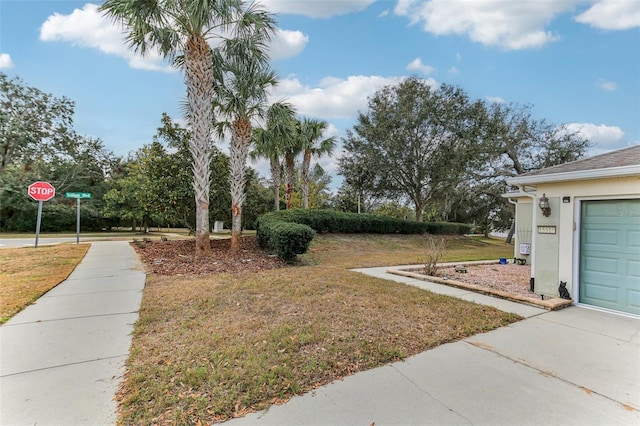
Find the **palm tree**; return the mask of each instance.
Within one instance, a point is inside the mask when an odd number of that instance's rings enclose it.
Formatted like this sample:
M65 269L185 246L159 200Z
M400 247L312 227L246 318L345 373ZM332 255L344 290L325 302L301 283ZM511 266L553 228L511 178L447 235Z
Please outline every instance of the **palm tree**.
M242 226L242 210L245 199L246 173L246 165L252 138L252 120L257 117L263 117L266 109L268 89L277 83L277 77L274 71L270 70L265 55L265 44L273 30L273 20L265 13L260 23L255 25L248 38L235 41L230 49L218 50L215 57L222 65L222 71L215 85L215 109L225 121L221 122L221 130L226 127L231 129L230 160L229 167L230 171L229 178L232 202L231 251L239 251Z
M312 156L318 158L325 154L331 156L337 142L333 136L322 140L322 137L328 126L326 121L314 119L309 119L305 118L301 123L299 133L300 148L303 153L301 176L302 208L308 210L309 198L309 184L310 178L309 173Z
M302 123L299 119L295 119L295 133L294 138L290 139L285 145L284 154L284 169L285 191L285 195L286 209L291 209L294 179L295 175L295 166L296 158L301 151L302 153L302 140L301 135Z
M103 13L121 25L127 32L127 41L133 50L143 55L156 49L166 58L172 60L174 65L184 70L187 90L187 115L192 136L188 147L193 160L194 187L196 207L196 256L202 255L210 250L209 231L209 203L211 148L214 120L212 101L216 67L221 65L215 62L213 51L208 42L212 40L222 41L236 38L262 18L260 14L255 15L252 8L245 9L242 0L158 0L152 1L106 0L100 8Z
M255 129L254 136L255 150L251 153L251 157L255 159L261 157L268 158L270 162L270 169L275 201L275 209L279 211L280 203L281 163L281 159L284 154L286 145L295 138L295 112L290 104L282 102L277 102L268 107L265 127Z

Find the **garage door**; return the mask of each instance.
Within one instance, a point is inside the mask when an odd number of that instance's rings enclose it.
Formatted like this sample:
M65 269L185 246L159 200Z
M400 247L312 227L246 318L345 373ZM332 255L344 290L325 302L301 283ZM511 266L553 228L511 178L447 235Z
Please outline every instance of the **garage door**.
M580 265L579 302L618 311L640 315L640 199L628 200L584 201L581 205Z

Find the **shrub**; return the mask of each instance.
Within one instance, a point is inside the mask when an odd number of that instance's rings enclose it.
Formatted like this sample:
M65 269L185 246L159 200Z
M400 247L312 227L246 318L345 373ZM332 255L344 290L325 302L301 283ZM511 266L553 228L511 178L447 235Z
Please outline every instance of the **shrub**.
M283 260L290 261L294 259L298 254L302 254L306 252L315 234L314 230L306 225L290 222L283 221L273 217L269 214L265 214L257 219L256 223L257 227L257 240L260 247L264 248L274 253Z
M446 240L441 236L425 235L424 237L425 255L418 260L424 264L424 274L431 276L439 276L438 268L438 264L446 252Z
M441 222L417 222L370 214L360 214L321 209L313 210L304 210L296 209L271 212L260 216L256 222L257 238L260 246L273 252L285 260L292 260L295 256L306 252L316 232L321 233L367 233L390 234L396 233L403 234L462 234L469 233L471 226L464 224ZM284 222L291 226L283 226Z

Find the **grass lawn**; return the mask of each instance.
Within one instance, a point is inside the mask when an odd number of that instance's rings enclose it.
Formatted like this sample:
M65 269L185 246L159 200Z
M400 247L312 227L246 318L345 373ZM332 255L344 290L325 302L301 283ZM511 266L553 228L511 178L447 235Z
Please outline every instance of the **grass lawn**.
M346 268L416 263L424 253L424 241L418 236L320 235L313 242L310 252L301 258L302 265L256 273L223 274L200 277L176 276L148 276L139 319L135 326L133 343L123 386L120 391L120 424L198 424L224 420L286 401L290 397L351 374L405 358L441 344L500 327L520 319L515 315L404 285L351 272ZM512 256L512 247L499 240L454 237L448 240L448 250L443 261L487 259Z
M29 247L0 249L0 323L4 323L14 315L36 300L43 294L67 278L89 249L89 244L65 244L52 246L42 246L38 248Z

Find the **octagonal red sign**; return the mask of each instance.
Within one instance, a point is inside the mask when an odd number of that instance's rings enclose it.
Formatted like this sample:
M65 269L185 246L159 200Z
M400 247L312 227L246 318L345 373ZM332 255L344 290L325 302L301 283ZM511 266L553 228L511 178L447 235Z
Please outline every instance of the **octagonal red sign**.
M47 201L55 196L55 188L48 182L39 181L31 184L28 188L28 194L34 199L38 201Z

